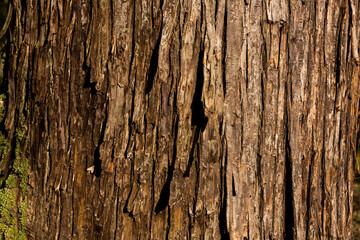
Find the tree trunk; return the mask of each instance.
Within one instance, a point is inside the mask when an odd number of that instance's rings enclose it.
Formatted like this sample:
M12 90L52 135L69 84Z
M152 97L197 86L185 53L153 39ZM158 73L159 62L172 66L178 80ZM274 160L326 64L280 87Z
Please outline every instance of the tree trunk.
M30 1L13 0L14 12L8 35L7 54L1 99L0 170L0 233L2 238L57 239L343 239L352 239L352 200L359 108L359 2L354 0L301 0L185 0L179 1L159 0L110 1L106 0Z

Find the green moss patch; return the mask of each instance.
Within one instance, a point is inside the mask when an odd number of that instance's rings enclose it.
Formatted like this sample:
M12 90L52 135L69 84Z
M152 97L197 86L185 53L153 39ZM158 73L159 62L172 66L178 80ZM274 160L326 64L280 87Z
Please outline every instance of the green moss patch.
M29 137L27 133L26 122L24 117L20 117L18 123L15 135L15 140L14 159L10 159L13 161L10 173L1 184L2 188L0 190L0 239L26 239L26 226L27 218L26 211L27 207L28 173L28 159ZM4 160L4 156L8 153L8 141L0 131L0 153L1 161Z

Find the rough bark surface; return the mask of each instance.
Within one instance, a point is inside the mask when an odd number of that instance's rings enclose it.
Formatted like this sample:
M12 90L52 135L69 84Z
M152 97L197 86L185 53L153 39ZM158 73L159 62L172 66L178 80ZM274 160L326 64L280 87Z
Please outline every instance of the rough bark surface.
M354 0L236 0L140 0L128 1L106 0L32 0L26 1L14 0L12 20L8 35L7 63L5 67L6 96L1 98L0 107L6 108L6 115L1 120L1 160L0 225L1 237L9 239L16 235L34 239L322 239L352 239L352 191L358 127L359 92L359 2ZM12 202L5 198L14 195Z

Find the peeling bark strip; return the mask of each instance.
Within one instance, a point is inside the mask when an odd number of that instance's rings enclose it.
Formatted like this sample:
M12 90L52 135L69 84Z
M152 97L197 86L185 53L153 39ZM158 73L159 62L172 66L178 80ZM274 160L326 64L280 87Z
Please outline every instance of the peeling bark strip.
M355 148L357 142L359 99L359 3L354 0L318 0L314 1L256 0L235 1L225 0L137 0L133 1L83 0L76 1L32 0L27 1L13 0L13 19L10 25L5 73L7 89L0 102L6 116L1 115L0 168L0 236L9 239L15 235L36 239L352 239L352 191L354 174Z

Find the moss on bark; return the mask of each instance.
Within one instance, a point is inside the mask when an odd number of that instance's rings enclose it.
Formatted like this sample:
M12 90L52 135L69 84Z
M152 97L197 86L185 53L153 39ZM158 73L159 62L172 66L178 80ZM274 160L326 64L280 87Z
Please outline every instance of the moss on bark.
M27 216L26 211L27 207L28 171L28 154L29 138L27 131L26 122L24 116L19 118L19 123L15 135L15 150L14 148L15 158L8 176L2 176L4 181L0 184L4 186L0 190L0 239L26 239L26 224ZM0 152L1 160L4 161L4 156L8 150L8 144L3 133L0 133Z

